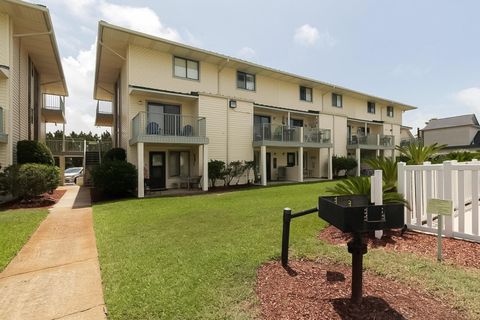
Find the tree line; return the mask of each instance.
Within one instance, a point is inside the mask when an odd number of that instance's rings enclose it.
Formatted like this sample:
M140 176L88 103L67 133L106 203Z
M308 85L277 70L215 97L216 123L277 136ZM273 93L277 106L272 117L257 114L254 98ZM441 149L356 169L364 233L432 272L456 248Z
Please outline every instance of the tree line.
M102 133L99 136L97 133L93 134L90 130L88 133L81 131L78 134L74 131L67 135L65 135L65 139L71 139L91 141L99 141L97 140L106 141L112 141L112 138L110 132L106 130L106 131ZM56 132L48 132L46 135L46 139L49 140L62 140L63 138L63 131L59 130L54 131Z

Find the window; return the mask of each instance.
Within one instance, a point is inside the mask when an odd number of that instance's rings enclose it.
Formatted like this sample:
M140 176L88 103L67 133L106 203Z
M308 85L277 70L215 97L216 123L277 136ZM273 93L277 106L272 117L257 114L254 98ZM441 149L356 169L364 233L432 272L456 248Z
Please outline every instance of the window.
M199 62L197 61L182 58L176 57L174 57L174 75L177 77L186 78L188 79L199 80Z
M237 72L237 88L253 91L255 91L255 75L238 71Z
M387 116L390 117L394 117L394 110L393 106L387 106Z
M305 101L312 102L312 88L311 88L300 86L300 100Z
M370 113L375 114L375 103L373 102L368 102L367 105L367 112Z
M289 153L291 152L287 153L287 167L294 167L295 165L295 153Z
M342 106L343 108L343 102L342 95L338 94L332 93L332 106L341 108Z
M185 151L177 152L179 151L174 151L169 153L169 176L171 177L182 176L188 176L189 174L189 152Z
M301 119L290 119L290 121L289 126L292 127L303 127L303 120Z

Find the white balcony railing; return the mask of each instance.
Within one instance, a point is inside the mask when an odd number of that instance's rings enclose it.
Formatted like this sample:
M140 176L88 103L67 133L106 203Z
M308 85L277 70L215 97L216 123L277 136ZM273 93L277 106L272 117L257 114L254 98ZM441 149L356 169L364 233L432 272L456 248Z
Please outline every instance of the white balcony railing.
M132 119L132 133L133 137L150 136L187 137L206 137L206 119L202 117L196 117L187 115L183 115L160 113L140 112Z
M254 124L254 130L253 137L254 141L264 141L287 142L300 142L300 138L301 136L300 131L301 127L292 127L280 125L273 125L269 123L265 123L261 124Z
M395 138L393 135L371 134L368 135L356 136L349 137L346 143L351 146L362 146L360 145L368 146L395 147Z

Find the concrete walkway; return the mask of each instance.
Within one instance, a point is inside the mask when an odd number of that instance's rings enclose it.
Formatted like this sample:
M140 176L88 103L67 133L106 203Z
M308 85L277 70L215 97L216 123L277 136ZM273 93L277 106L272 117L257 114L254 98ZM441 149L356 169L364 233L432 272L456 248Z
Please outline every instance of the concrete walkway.
M0 275L0 320L12 319L28 320L32 319L47 320L59 319L66 320L81 320L106 319L99 264L94 232L89 190L73 186L64 188L66 193L56 205L51 209L49 214L19 253Z

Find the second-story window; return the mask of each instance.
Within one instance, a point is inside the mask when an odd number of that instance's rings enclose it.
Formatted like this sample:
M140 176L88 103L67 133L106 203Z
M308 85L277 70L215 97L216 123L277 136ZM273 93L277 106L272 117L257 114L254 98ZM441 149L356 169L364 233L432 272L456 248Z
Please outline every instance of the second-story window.
M300 87L300 100L310 102L312 102L312 88L301 86Z
M373 102L367 102L367 112L370 113L375 114L375 103Z
M237 71L237 88L253 91L255 91L255 86L256 88L255 81L255 75L239 71Z
M387 116L390 117L394 117L394 110L393 106L387 106Z
M199 80L199 62L194 60L184 59L185 58L174 57L174 75L177 77L185 78L195 80Z
M332 93L332 106L341 108L343 105L343 100L342 95L338 94Z

